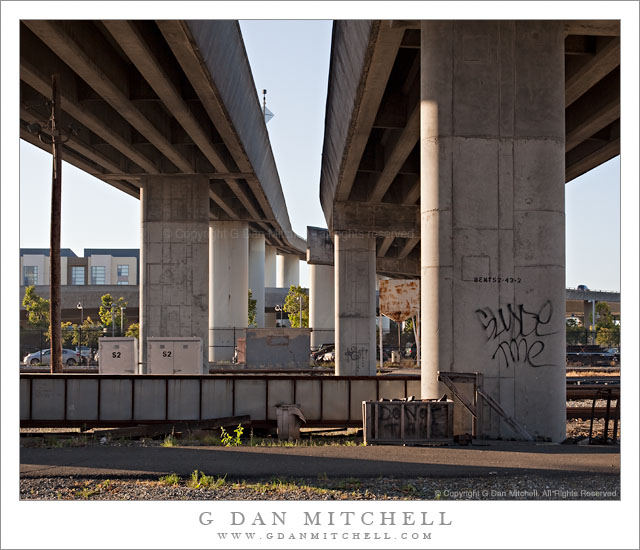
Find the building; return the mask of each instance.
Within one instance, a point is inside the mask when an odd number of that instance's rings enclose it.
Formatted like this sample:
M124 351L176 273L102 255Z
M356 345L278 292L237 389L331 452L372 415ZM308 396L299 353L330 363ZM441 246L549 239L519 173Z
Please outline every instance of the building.
M61 249L61 285L137 285L139 281L139 249L84 249L84 257L79 257L70 249ZM38 249L22 248L20 254L21 286L32 286L49 285L49 249Z

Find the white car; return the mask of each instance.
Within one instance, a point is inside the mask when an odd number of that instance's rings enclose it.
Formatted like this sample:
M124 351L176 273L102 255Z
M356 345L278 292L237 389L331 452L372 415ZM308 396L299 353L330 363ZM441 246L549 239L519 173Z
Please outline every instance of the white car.
M33 366L41 364L49 366L51 357L50 349L45 349L43 350L39 350L25 356L24 360L24 364ZM63 348L62 353L62 361L65 366L76 366L80 361L80 353L70 349Z

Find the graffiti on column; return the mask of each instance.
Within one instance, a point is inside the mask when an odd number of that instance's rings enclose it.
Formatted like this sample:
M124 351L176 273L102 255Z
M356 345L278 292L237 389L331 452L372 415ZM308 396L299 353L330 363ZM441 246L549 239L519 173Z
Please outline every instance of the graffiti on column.
M357 364L356 369L367 368L368 351L367 347L360 345L356 344L353 345L344 352L345 359L349 362L354 362Z
M549 325L553 315L553 304L548 300L536 311L530 311L522 304L501 306L496 313L489 307L479 308L475 312L485 331L488 342L495 346L492 359L502 353L508 367L517 364L527 365L534 368L554 365L543 362L541 356L545 348L545 338L557 332L549 331Z

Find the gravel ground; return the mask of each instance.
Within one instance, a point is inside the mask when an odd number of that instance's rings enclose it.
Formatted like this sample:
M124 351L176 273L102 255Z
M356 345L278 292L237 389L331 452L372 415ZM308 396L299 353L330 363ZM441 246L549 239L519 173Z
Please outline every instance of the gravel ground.
M189 487L190 480L180 479L177 484L143 479L124 479L102 480L78 478L26 478L20 480L20 498L26 500L252 500L618 500L620 496L620 484L618 476L574 476L566 477L534 475L518 476L501 476L447 479L427 478L395 479L386 477L368 480L350 478L339 480L305 479L250 481L231 482L220 478L212 480L209 487Z
M486 477L432 478L425 477L396 479L388 477L373 479L316 479L312 478L247 480L206 479L195 488L191 479L168 480L128 478L124 479L98 479L75 477L20 478L20 498L24 500L434 500L618 500L620 496L620 477L616 476L538 474L532 475L496 475ZM164 439L110 439L101 443L99 431L92 437L57 437L50 429L45 437L38 437L40 429L22 430L21 446L54 447L69 447L106 444L112 446L162 446ZM567 444L586 444L590 421L577 419L567 421ZM362 437L355 437L355 429L337 433L326 439L325 444L359 444ZM594 435L602 433L604 421L594 421ZM192 446L197 441L188 441Z

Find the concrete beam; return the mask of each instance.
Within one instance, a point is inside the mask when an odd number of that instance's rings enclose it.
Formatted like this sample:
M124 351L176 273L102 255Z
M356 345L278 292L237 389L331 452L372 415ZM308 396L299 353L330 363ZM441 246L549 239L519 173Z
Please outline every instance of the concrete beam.
M374 202L381 201L391 184L417 143L419 138L419 131L420 109L419 103L415 104L408 118L406 127L401 132L393 143L385 148L389 150L388 154L385 154L385 164L382 172L374 183L368 198L369 202Z
M386 25L379 25L374 42L374 47L367 70L363 72L365 80L360 89L360 94L354 107L355 119L352 125L351 135L348 139L346 158L343 164L343 170L335 194L336 200L343 201L348 199L358 167L376 117L404 33L404 29L396 29Z
M411 277L420 277L420 263L417 258L409 257L402 258L376 257L376 272L391 275L399 275Z
M420 234L420 214L418 205L401 205L386 203L356 202L335 202L333 210L333 232L359 232L374 233L385 236L391 232L398 233L392 236L401 236L410 237Z
M62 110L112 146L119 152L148 173L154 174L159 172L154 162L135 149L132 144L110 128L109 124L82 106L65 92L65 85L62 81L60 98ZM51 81L28 62L21 57L20 70L20 78L26 83L45 97L49 97L51 92Z
M614 121L620 118L620 96L612 100L598 109L593 111L589 117L584 119L574 128L566 133L566 151L569 151L588 138Z
M616 20L577 20L573 21L564 21L564 35L582 35L605 36L620 36L620 21Z
M588 60L585 64L566 80L565 87L565 107L569 106L620 64L620 38L613 38L610 42L603 47L594 57Z
M570 181L609 160L620 154L620 138L616 138L611 141L605 143L594 151L587 155L573 162L569 163L569 158L565 170L565 183ZM578 150L574 149L572 152Z
M24 23L39 37L99 95L144 136L174 164L178 169L193 172L191 164L175 147L146 117L130 100L127 96L110 78L87 52L91 50L91 44L85 44L82 48L54 22L40 20L36 21L32 20Z
M420 238L411 238L406 240L405 244L401 247L398 253L398 259L406 258L410 254L420 241Z
M307 226L307 256L306 260L309 265L334 265L334 246L329 233L328 229Z

